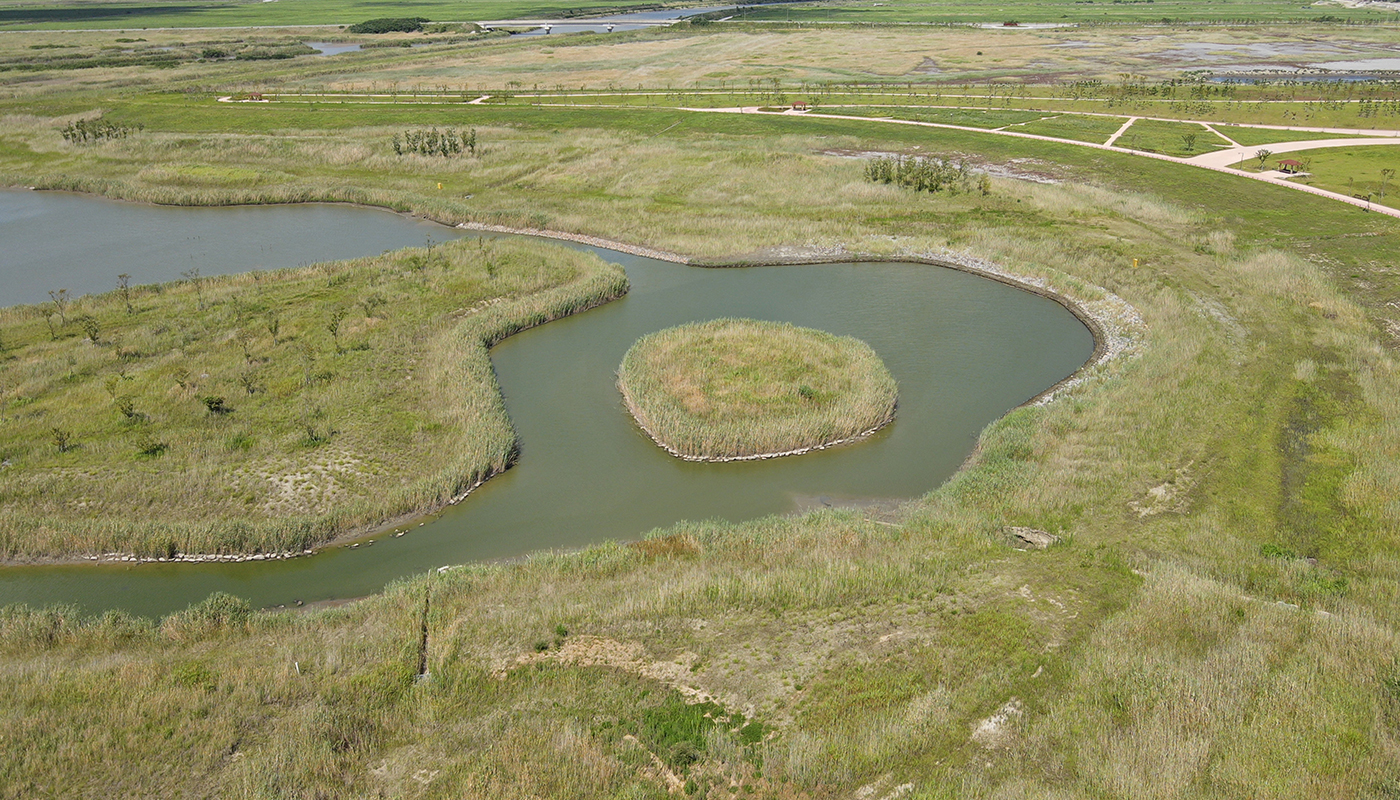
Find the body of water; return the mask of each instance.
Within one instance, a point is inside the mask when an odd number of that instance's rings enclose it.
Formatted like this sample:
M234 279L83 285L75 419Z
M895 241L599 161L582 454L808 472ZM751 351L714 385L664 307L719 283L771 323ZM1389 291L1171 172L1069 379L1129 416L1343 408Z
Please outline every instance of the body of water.
M626 268L633 290L617 302L510 337L491 353L522 448L519 464L406 536L284 561L229 564L86 565L0 568L0 602L77 603L90 613L113 607L151 615L177 610L219 589L248 598L258 606L361 596L378 590L389 581L442 566L640 537L650 530L685 520L741 520L791 512L819 497L826 501L917 498L957 471L985 425L1075 371L1093 353L1092 335L1078 319L1055 302L997 282L955 270L918 264L865 263L726 269L688 267L597 248L585 248ZM684 462L667 455L636 429L615 388L615 369L636 338L665 327L719 317L744 317L787 322L863 339L880 355L901 387L897 420L866 441L798 457L722 464ZM51 270L69 269L68 288L106 289L119 271L159 279L195 263L207 274L371 253L425 239L421 224L392 213L333 206L190 210L152 207L48 193L0 193L0 213L36 222L3 230L8 250L0 264L4 303L31 301L54 282ZM70 249L105 254L78 267L50 254L44 232L67 226ZM226 219L197 238L179 239L185 220L206 219ZM301 235L264 240L254 231L286 225ZM226 256L216 265L202 260L214 251ZM149 251L157 252L168 266L151 265ZM461 232L437 228L438 241ZM121 244L105 239L119 229Z
M363 47L358 43L342 43L320 42L310 41L303 43L317 51L316 55L321 56L331 56L347 52L353 52L360 51Z

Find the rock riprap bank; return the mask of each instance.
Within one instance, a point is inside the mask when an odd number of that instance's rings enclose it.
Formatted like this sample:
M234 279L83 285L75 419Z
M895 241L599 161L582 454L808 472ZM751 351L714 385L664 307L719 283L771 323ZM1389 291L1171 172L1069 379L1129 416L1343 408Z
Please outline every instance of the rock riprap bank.
M897 401L897 383L876 353L861 340L788 324L744 319L723 319L665 329L642 337L626 352L618 372L618 386L630 413L651 439L674 456L690 461L722 461L756 459L801 454L866 437L893 420Z

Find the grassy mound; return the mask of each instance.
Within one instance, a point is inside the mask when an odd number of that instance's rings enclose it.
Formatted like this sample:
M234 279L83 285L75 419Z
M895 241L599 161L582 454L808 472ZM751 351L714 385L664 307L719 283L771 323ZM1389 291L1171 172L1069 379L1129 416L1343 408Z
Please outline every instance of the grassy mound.
M309 267L137 287L57 303L0 310L0 498L0 557L33 558L124 552L153 557L299 550L395 517L433 509L510 464L517 449L485 348L520 329L617 297L627 290L623 271L596 258L544 244L464 241Z
M674 455L691 460L726 460L806 451L866 434L892 420L896 402L896 383L873 350L861 341L787 324L738 319L724 319L669 328L643 337L627 352L620 367L618 385L634 418L655 441Z

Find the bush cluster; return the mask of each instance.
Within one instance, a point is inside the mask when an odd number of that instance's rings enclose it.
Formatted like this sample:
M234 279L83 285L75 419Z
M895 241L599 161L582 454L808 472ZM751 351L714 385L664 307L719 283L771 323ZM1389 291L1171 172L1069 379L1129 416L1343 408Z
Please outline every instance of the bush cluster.
M866 178L873 182L888 184L892 183L919 191L937 192L947 190L954 194L974 189L973 174L965 163L956 164L936 158L895 156L891 157L878 157L867 163L865 171ZM982 195L990 194L990 180L984 174L976 176L975 187Z
M69 124L60 130L64 140L73 143L86 143L114 139L125 138L135 131L144 128L140 124L135 128L112 123L99 118L94 120L79 120Z
M477 148L477 131L473 128L466 132L449 129L440 132L435 127L428 130L412 129L404 131L402 136L396 133L392 139L392 146L396 155L413 154L448 157L457 155L465 151L474 156Z
M409 18L376 18L352 25L347 29L349 33L366 34L373 34L395 32L416 32L422 30L424 23L428 22L428 18L416 17Z

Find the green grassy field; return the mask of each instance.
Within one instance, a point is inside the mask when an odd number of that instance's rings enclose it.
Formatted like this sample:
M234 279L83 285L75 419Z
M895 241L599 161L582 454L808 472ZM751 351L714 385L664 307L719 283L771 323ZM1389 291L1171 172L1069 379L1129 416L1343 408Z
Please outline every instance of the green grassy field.
M1244 146L1262 145L1279 142L1310 141L1348 137L1344 134L1266 129L1232 125L1215 126L1218 132Z
M905 106L857 106L831 105L823 104L818 106L817 112L850 116L886 117L916 121L992 129L1023 123L1041 117L1037 112L1017 111L984 111L973 109L946 109L936 108L922 109Z
M1115 142L1118 146L1181 157L1186 157L1229 147L1229 142L1202 126L1197 124L1148 120L1136 120Z
M893 419L897 395L896 383L873 350L858 340L780 323L727 319L666 329L643 337L626 353L618 371L618 387L630 412L644 431L671 453L693 459L722 460L797 451L842 441L875 430Z
M1066 115L1057 115L1047 118L1041 118L1022 124L1010 126L1007 130L1102 144L1126 122L1127 118Z
M485 346L521 327L614 297L626 289L620 271L583 255L537 245L458 242L358 261L232 277L191 276L180 284L145 286L0 312L6 419L0 449L10 467L0 474L0 491L8 498L0 522L0 550L9 560L132 552L145 557L296 552L403 515L430 511L512 463L517 446L486 357ZM229 170L204 170L202 180L241 180Z
M1344 194L1370 196L1375 203L1396 207L1400 202L1400 195L1397 191L1396 175L1400 170L1400 147L1389 146L1369 146L1353 148L1324 148L1293 155L1293 158L1306 157L1309 177L1302 179L1304 183Z
M158 621L19 607L0 609L0 796L396 797L1009 798L1383 798L1394 795L1400 736L1400 459L1400 322L1395 219L1244 177L1065 143L862 121L630 108L298 103L215 104L215 95L284 86L446 79L500 85L546 68L548 54L580 59L555 73L601 89L636 73L598 67L602 45L490 43L435 54L373 53L345 66L314 61L29 73L0 99L0 184L72 187L116 197L178 203L350 199L458 221L497 222L603 236L719 262L806 253L936 257L994 266L1073 300L1103 323L1109 358L1046 403L1019 408L988 425L961 471L920 498L742 522L686 522L635 541L417 576L343 607L260 614L225 596ZM760 79L781 53L791 69L821 73L844 46L866 74L901 75L925 56L893 49L887 31L655 37L617 43L616 64L707 81ZM1120 112L1216 104L1210 118L1274 122L1291 113L1360 120L1357 100L1301 98L1316 87L1249 88L1251 98L1143 95L1129 85L1099 87L1093 99L1066 80L1045 90L1061 100L999 92L997 102ZM1037 179L990 178L990 193L915 193L865 180L859 152L935 154ZM403 163L389 151L393 131L426 124L478 127L483 153L456 165ZM127 139L78 148L61 140L63 125L98 114L145 129ZM75 337L25 346L92 348Z

